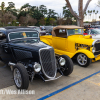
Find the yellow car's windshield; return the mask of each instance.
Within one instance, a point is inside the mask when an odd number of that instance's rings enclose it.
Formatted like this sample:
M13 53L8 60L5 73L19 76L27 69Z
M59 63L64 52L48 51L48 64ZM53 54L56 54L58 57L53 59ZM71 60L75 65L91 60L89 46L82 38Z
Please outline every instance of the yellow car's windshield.
M68 37L70 35L79 34L83 34L83 29L67 29L67 31Z

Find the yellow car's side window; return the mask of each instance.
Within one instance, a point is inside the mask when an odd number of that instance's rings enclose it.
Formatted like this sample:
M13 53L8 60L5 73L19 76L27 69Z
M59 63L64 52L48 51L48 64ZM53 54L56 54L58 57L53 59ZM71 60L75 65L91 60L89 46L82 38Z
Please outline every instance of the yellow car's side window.
M55 32L56 37L60 37L65 38L67 37L66 29L56 29Z

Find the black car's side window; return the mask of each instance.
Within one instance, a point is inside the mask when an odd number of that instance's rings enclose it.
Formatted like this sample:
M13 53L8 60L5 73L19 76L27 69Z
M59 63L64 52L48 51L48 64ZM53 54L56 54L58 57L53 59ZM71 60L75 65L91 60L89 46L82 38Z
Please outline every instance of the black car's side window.
M0 32L0 42L5 42L6 40L6 35L4 33Z

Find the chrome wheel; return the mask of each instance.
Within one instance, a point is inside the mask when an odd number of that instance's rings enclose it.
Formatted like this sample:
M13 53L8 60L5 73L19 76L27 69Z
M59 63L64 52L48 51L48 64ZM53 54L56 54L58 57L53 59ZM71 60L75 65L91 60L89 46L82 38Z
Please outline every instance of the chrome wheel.
M86 65L87 63L87 56L84 54L79 54L77 57L77 62L81 65Z
M71 59L66 55L62 55L59 57L61 57L66 60L64 62L66 63L62 66L61 67L62 63L61 65L59 63L60 67L60 71L64 74L63 75L67 76L71 74L73 70L73 63ZM61 63L63 62L58 62Z
M14 79L16 86L20 88L22 85L22 80L20 72L16 67L14 70Z

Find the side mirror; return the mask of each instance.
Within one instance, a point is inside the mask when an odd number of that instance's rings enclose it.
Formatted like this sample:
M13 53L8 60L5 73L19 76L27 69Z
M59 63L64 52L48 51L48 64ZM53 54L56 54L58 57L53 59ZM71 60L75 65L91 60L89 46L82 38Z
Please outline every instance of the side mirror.
M0 32L0 40L6 39L6 35L4 33Z

